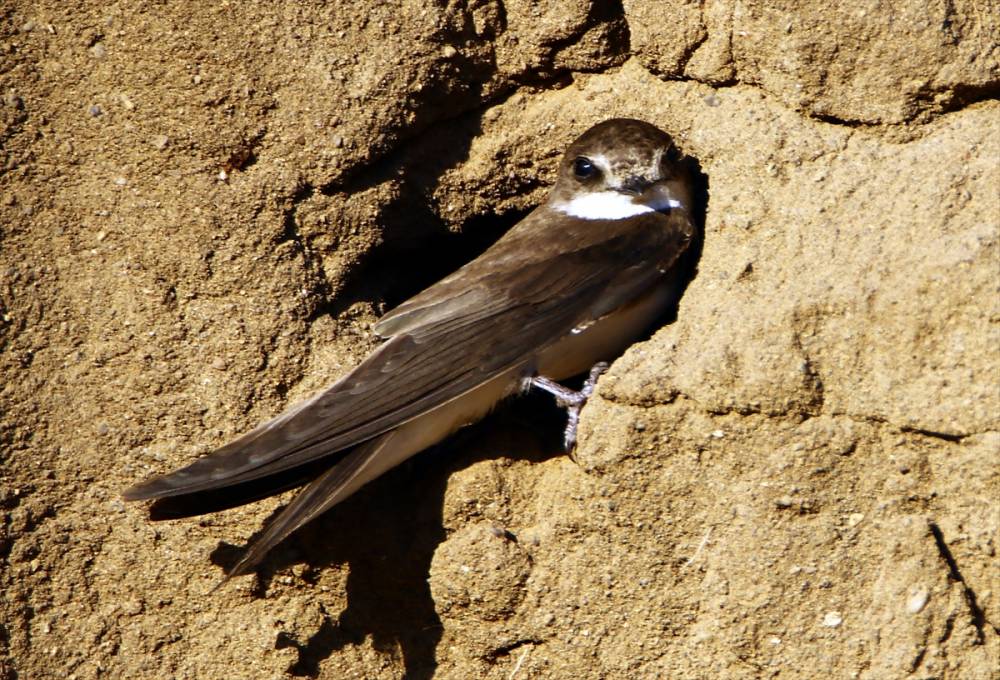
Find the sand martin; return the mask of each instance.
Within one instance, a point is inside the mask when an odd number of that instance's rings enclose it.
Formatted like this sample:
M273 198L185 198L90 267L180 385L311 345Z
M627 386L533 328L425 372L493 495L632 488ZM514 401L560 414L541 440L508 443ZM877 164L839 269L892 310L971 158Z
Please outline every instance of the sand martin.
M186 467L133 486L123 493L127 500L162 499L224 489L246 503L304 483L308 484L249 547L229 575L250 572L268 551L289 534L405 460L486 415L499 401L537 386L555 394L560 403L578 408L582 400L558 383L617 355L643 333L672 300L671 270L694 236L691 208L691 176L668 134L647 123L630 119L612 119L593 126L573 142L562 159L557 180L546 200L477 258L383 316L373 329L385 342L352 371L326 389Z

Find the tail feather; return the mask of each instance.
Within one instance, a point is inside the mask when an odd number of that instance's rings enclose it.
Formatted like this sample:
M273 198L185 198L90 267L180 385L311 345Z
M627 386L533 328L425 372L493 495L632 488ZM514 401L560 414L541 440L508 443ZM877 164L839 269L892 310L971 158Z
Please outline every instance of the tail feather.
M364 472L394 436L394 432L389 432L359 446L307 485L266 529L263 533L253 541L239 561L228 571L227 578L251 572L260 562L266 553L297 529L348 497L371 478Z

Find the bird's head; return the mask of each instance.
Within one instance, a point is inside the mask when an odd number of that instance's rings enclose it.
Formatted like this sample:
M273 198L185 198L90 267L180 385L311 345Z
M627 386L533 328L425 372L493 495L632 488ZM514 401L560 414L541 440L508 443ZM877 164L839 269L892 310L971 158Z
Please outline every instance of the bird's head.
M669 135L649 123L632 119L611 119L591 127L572 143L562 160L558 179L549 197L549 203L552 208L565 214L583 219L604 220L623 219L646 213L659 212L665 213L677 209L690 210L691 197L689 176L680 154Z

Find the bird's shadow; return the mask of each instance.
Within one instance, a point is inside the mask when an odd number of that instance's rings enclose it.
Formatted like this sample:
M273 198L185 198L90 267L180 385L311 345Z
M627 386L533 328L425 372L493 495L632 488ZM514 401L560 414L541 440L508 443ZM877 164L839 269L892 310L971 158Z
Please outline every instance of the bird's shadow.
M269 555L257 570L256 597L266 597L274 573L296 563L308 565L302 578L315 583L318 571L333 565L347 566L346 608L333 615L320 603L324 620L306 640L279 633L277 648L295 647L299 656L287 671L295 677L318 677L321 663L335 652L371 637L374 648L390 655L401 652L407 680L431 679L437 666L436 651L444 630L436 612L428 581L432 557L438 545L446 538L442 515L448 475L479 461L502 458L538 462L563 453L562 438L565 415L547 395L531 394L503 405L490 417L402 464L288 538ZM695 182L694 217L698 227L696 238L674 270L677 298L651 331L676 319L680 297L698 271L709 194L708 180L695 159L689 159ZM242 549L223 543L212 554L212 562L227 569L238 561ZM467 242L438 257L440 266L457 266L474 255ZM346 298L372 296L368 285L348 286ZM383 264L390 273L405 258L393 251ZM454 152L441 167L459 162L461 151ZM414 289L401 291L403 297L418 291L425 281ZM507 227L521 216L506 216ZM498 237L502 230L490 228L490 237ZM467 131L470 141L477 128L473 125ZM381 270L378 257L369 266ZM476 242L474 252L486 247Z
M265 598L275 573L297 564L308 565L301 577L314 583L320 571L341 564L349 570L345 588L347 606L338 614L331 614L320 604L324 620L306 640L279 633L277 648L295 647L299 656L287 671L295 677L317 677L323 660L339 650L371 638L373 648L390 656L401 652L407 680L432 678L437 666L436 651L443 629L435 609L428 582L433 553L446 537L442 517L446 485L450 474L483 460L508 459L538 462L563 453L561 439L565 415L546 394L534 394L502 405L492 416L402 464L287 539L267 557L258 570L254 596ZM240 557L241 549L223 542L212 554L213 563L229 569Z

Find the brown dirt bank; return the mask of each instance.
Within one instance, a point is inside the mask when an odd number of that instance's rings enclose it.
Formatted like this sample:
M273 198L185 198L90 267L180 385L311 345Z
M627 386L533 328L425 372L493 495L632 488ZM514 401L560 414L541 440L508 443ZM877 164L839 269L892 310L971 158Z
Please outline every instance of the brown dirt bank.
M624 2L328 3L0 3L0 678L758 678L997 678L1000 665L1000 578L997 566L1000 484L1000 251L1000 12L976 1L874 5ZM120 502L120 489L152 472L175 468L334 379L374 346L368 328L381 311L462 262L541 199L567 142L594 121L622 115L654 121L698 159L709 181L703 250L675 318L616 362L584 413L577 464L551 450L553 422L514 408L387 476L280 547L260 573L211 592L235 548L260 529L282 498L198 519L152 524L144 508Z

